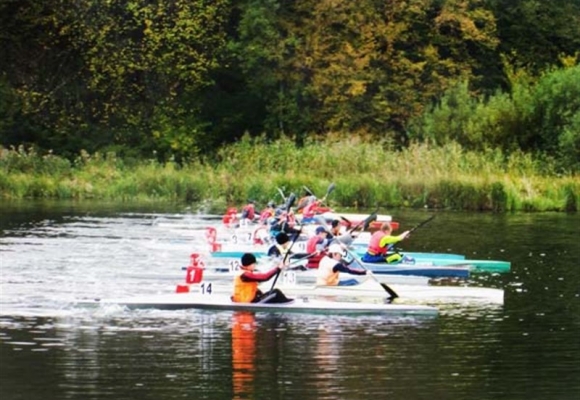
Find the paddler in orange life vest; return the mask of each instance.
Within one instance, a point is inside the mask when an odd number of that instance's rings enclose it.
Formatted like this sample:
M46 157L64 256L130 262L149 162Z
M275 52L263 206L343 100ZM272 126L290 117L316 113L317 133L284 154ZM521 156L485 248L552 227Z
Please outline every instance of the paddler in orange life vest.
M320 226L315 229L315 235L308 239L306 246L306 252L310 255L306 264L306 268L318 268L320 261L326 253L325 251L328 244L327 238L328 232L327 234L325 227Z
M278 289L274 289L270 292L264 293L258 289L258 284L269 280L286 266L282 263L268 271L261 273L255 271L256 263L256 257L250 253L245 253L241 258L241 272L234 279L234 292L231 298L233 302L246 303L254 303L259 302L264 298L268 297L267 303L282 303L291 301Z
M387 221L381 225L380 229L373 234L370 239L368 248L365 254L361 258L362 261L367 262L380 262L395 263L401 260L403 256L398 253L388 254L389 247L394 244L408 237L411 231L406 231L397 236L392 236L392 227Z
M371 274L371 272L366 270L357 270L349 268L342 260L343 253L343 249L340 244L333 243L328 248L327 254L321 260L319 264L316 285L337 286L351 286L359 283L356 279L340 280L340 272L356 275L364 275Z

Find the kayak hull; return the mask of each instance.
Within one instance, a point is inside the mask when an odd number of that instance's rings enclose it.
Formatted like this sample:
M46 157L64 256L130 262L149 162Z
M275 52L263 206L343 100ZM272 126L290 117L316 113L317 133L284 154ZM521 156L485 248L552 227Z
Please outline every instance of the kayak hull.
M168 295L139 297L123 299L97 299L90 301L76 303L83 306L119 306L130 309L184 310L186 309L234 311L266 312L273 313L304 313L327 314L365 315L374 314L403 315L422 315L433 316L438 314L438 309L435 307L420 305L390 304L347 302L314 300L309 298L295 299L290 302L277 304L259 303L233 303L227 295L198 296L185 293Z
M399 275L422 276L432 278L456 278L465 279L469 278L471 271L471 266L467 265L462 266L458 265L452 266L412 265L398 264L380 264L364 263L365 268L371 271L375 274L386 275Z
M399 266L402 268L408 267L413 268L420 268L433 269L438 267L443 268L459 268L466 269L473 273L489 272L490 273L506 273L510 271L511 267L511 263L506 261L488 260L456 259L430 258L419 258L411 262L404 261L394 264L361 262L366 268L373 270L374 273L376 269ZM413 254L411 253L403 253L406 255Z

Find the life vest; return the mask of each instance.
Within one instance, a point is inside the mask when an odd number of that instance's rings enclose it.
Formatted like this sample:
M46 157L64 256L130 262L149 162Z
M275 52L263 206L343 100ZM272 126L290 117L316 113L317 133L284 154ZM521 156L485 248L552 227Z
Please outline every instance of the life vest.
M310 254L317 252L317 245L325 241L317 236L313 236L307 241L306 248L306 252ZM320 253L309 257L306 266L308 268L318 268L321 259L322 259L326 253L322 252Z
M254 204L250 203L243 207L241 217L246 219L253 220L255 217L255 209Z
M380 243L383 237L387 235L384 231L379 230L372 235L370 239L369 244L367 251L370 255L386 255L387 251L387 247L380 247Z
M319 204L319 201L314 201L305 206L302 211L303 217L304 218L312 218L315 216L317 208Z
M262 224L266 224L270 218L274 216L274 213L272 209L268 208L262 211L259 217L259 222Z
M250 303L255 299L258 289L258 282L245 282L241 279L242 273L235 277L234 282L234 292L231 298L233 302Z
M223 216L222 220L223 224L227 227L231 227L235 226L238 222L237 215L237 209L235 208L228 208L225 215Z
M339 272L334 272L333 269L338 262L330 257L325 255L320 261L318 269L318 273L316 283L318 285L323 285L334 286L338 285L339 281Z

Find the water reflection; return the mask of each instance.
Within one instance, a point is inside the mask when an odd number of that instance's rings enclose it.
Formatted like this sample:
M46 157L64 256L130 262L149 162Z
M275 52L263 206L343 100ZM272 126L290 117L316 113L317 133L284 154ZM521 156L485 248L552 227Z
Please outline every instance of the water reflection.
M256 337L255 314L248 312L234 312L232 320L232 363L233 399L245 399L254 397L254 384L256 369Z
M152 399L313 398L359 399L378 398L505 398L519 400L580 398L580 277L578 244L580 219L577 215L506 215L443 213L408 243L412 250L460 252L480 258L512 260L513 273L503 275L480 275L470 284L505 288L504 306L442 304L440 317L430 320L297 315L278 315L195 312L128 311L118 308L82 309L71 304L78 298L110 297L170 293L183 278L183 270L193 249L204 249L207 220L186 212L170 214L158 209L145 212L79 209L72 206L66 209L35 209L27 215L3 213L0 223L0 399L5 400L44 398ZM401 211L398 219L410 226L424 219L424 214Z

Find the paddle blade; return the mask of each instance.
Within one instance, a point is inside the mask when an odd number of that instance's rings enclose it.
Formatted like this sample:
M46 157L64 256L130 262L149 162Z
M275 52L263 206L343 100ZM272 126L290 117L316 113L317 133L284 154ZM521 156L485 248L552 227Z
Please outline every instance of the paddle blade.
M376 212L374 212L365 219L363 223L363 231L369 230L368 229L369 227L372 222L377 220L378 216Z
M352 245L353 239L351 234L347 232L347 233L344 234L337 237L336 236L336 240L348 246Z
M286 203L286 207L285 207L287 212L289 212L290 209L294 204L296 200L296 195L293 193L291 193L288 198Z
M390 298L389 300L393 300L399 297L399 295L391 288L387 285L383 283L380 283L380 284L387 293L389 294Z
M326 197L331 193L333 192L336 186L335 187L335 183L331 183L327 189L327 191L325 197Z

